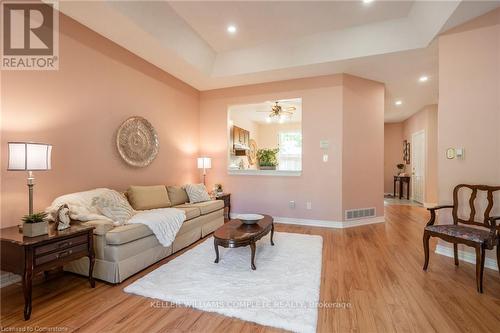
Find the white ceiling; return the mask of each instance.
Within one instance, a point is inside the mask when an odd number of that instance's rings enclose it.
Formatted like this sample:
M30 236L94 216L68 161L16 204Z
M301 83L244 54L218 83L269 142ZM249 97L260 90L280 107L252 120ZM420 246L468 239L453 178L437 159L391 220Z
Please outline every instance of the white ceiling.
M59 7L62 12L148 61L200 90L207 90L226 87L337 73L347 73L386 83L386 121L402 121L428 104L436 103L438 94L437 46L434 40L439 33L500 6L500 1L387 1L377 0L367 5L360 0L338 2L332 1L317 2L305 1L277 2L270 1L248 2L171 2L161 1L61 1ZM227 24L235 24L238 28L237 34L229 35L226 31ZM424 74L431 77L425 85L418 82L418 77ZM397 108L393 104L396 99L401 99L404 104Z
M201 1L169 1L170 6L217 52L246 48L272 42L279 42L285 39L293 39L317 33L349 28L357 26L393 19L403 18L407 16L412 6L413 1L384 2L368 5L360 5L360 1L307 1L286 2L280 1L237 1L230 4L226 1L214 1L209 3ZM239 30L237 35L226 34L226 26L230 24L235 24Z

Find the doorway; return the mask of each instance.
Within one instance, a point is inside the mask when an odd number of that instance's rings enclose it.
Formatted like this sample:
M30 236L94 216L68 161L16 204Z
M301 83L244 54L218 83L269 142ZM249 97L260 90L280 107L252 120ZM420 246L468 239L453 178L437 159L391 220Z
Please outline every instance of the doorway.
M426 139L425 130L421 130L412 134L412 153L411 151L412 159L411 163L412 169L412 199L417 202L424 203L425 183L425 167L426 145L425 143Z

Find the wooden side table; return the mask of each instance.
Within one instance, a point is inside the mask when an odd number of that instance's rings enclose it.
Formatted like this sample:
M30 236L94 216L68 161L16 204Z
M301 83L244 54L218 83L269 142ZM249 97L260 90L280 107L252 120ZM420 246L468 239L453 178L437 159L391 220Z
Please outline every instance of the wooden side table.
M411 199L410 198L410 176L394 176L393 191L394 197L396 197L396 185L399 181L399 199L401 199L403 195L403 183L407 184L406 188L407 200Z
M0 265L2 270L21 275L25 302L24 311L24 319L29 320L32 309L32 281L33 277L36 273L43 272L62 266L66 263L85 256L89 257L89 282L92 288L96 286L92 275L95 258L94 259L93 240L93 231L94 227L75 223L69 228L61 231L57 231L54 224L50 223L48 234L35 237L24 237L17 226L0 229L0 236L1 256Z
M224 216L225 222L229 221L230 217L230 211L231 207L230 198L231 194L229 193L223 193L223 194L216 197L216 200L223 200L224 202Z

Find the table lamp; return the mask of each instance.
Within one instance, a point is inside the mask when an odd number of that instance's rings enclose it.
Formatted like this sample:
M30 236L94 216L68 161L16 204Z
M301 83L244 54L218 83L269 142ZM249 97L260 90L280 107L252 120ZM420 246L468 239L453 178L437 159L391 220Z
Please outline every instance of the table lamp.
M206 169L210 169L211 167L211 158L207 157L199 157L197 160L198 169L203 169L203 184L206 185L205 183L206 173Z
M40 143L22 142L9 142L8 145L9 150L8 169L10 171L28 171L27 185L29 192L29 215L33 214L33 194L34 180L33 171L45 171L51 169L51 157L52 145Z

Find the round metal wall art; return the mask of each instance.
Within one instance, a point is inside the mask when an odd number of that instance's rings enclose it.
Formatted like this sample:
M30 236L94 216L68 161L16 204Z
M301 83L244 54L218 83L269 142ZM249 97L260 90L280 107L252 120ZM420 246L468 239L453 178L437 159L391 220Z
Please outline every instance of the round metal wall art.
M144 167L149 165L154 160L158 153L159 149L159 143L157 134L151 123L144 118L137 116L133 116L124 121L118 130L116 138L116 142L118 151L123 160L128 164L135 167Z

